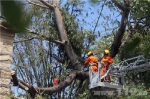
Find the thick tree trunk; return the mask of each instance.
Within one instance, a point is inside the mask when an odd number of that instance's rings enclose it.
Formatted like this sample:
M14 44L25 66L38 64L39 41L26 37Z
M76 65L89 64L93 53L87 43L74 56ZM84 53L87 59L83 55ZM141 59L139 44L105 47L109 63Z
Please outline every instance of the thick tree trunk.
M77 56L73 50L69 40L67 34L63 21L62 16L60 12L59 7L57 3L57 0L53 0L53 5L55 5L54 10L55 15L58 28L60 37L63 42L65 41L66 42L64 46L64 49L68 56L70 60L72 65L74 68L74 69L78 70L82 69L79 67L81 67L77 58Z
M119 28L114 38L114 40L111 47L111 54L110 52L111 57L114 57L118 54L120 46L121 46L121 41L124 35L126 26L127 24L128 19L129 11L127 7L128 6L120 5L116 0L112 0L115 5L119 8L120 8L121 11L122 9L122 13L121 22Z

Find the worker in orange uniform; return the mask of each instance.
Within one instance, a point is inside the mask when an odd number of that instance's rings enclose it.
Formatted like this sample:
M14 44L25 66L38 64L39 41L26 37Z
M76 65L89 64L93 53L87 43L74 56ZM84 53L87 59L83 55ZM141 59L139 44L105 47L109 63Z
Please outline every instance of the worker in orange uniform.
M58 78L54 77L53 80L53 86L57 86L60 82L60 80Z
M98 58L94 56L92 52L90 50L88 53L88 57L85 62L84 65L85 66L89 64L91 66L93 74L94 73L98 72L98 65L97 61L98 63Z
M109 55L110 51L108 50L104 50L104 55L101 60L101 64L102 64L100 75L101 77L106 73L109 68L110 64L114 63L113 62L113 60ZM110 84L111 80L110 75L107 75L106 78ZM105 81L103 80L105 79L101 79L101 82Z

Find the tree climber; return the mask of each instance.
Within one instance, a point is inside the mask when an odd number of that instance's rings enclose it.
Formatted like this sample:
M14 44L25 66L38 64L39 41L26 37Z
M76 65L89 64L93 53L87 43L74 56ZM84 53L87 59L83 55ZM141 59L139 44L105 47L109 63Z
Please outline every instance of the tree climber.
M113 60L109 55L110 51L108 50L104 50L104 55L100 61L102 65L100 75L101 77L106 73L110 66L110 64L114 63L113 62ZM110 75L107 75L106 79L107 79L110 84L111 80ZM105 79L101 79L101 82L105 81L103 80Z
M88 53L88 57L85 62L84 65L85 66L89 64L91 66L93 74L94 73L98 72L98 65L97 61L98 63L98 58L94 56L92 52L90 50Z
M60 82L60 80L58 78L54 77L53 80L53 86L57 86Z

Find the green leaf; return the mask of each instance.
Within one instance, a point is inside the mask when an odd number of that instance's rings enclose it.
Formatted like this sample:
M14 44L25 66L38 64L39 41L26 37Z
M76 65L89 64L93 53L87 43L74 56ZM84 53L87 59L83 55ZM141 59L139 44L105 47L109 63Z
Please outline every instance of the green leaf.
M23 10L21 2L12 0L6 1L2 0L1 3L2 10L2 14L6 19L7 21L10 25L14 29L18 32L24 32L25 29L28 25L30 21L29 17L22 17L23 15Z
M144 57L148 58L150 51L150 47L147 47L146 51L145 49Z
M143 11L144 10L143 7L140 7L140 10Z
M98 2L98 0L90 0L90 2L94 3Z
M139 37L137 37L135 38L125 46L125 50L130 51L137 47L141 41Z

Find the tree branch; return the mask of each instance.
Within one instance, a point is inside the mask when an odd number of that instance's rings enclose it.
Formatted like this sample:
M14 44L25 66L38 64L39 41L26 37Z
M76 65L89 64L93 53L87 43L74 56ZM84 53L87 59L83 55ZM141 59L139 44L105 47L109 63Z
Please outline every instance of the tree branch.
M105 0L104 3L105 4L103 4L100 12L95 25L92 33L94 33L97 27L98 27L98 23L100 18L102 14L103 9L106 2Z
M50 55L58 61L58 62L63 63L64 61L64 60L59 58L57 55L54 54Z
M124 6L119 3L117 2L119 1L113 0L111 1L121 10L125 12L127 11L125 10L127 10L125 6Z
M48 10L48 7L46 6L41 5L30 1L31 0L25 0L30 4L32 4L43 8L47 8Z
M83 81L81 80L77 89L76 88L76 93L75 93L77 97L79 93L79 92L82 87Z
M45 5L49 8L51 9L49 10L54 10L54 6L52 4L48 3L43 0L38 0Z
M5 19L6 19L4 16L0 15L0 18Z
M132 35L132 32L130 31L128 31L128 33L126 37L123 41L121 45L119 46L122 47L123 47L128 40L129 40Z
M61 91L60 90L65 88L71 84L74 79L79 79L83 81L88 78L89 74L88 72L74 71L71 72L65 81L62 82L57 86L50 87L46 88L34 87L31 85L26 84L26 83L21 80L17 79L13 79L16 78L17 78L17 77L14 71L13 71L12 75L11 73L12 79L13 84L17 82L18 82L19 89L20 88L24 90L25 90L31 94L35 93L37 94L41 93L42 94L53 94L55 92Z
M10 80L13 82L13 86L18 86L18 81L15 71L12 71L11 74L12 79Z
M131 38L132 38L134 32L137 33L135 32L137 31L133 31L133 29L129 21L128 24L127 23L129 30L127 32L128 34L127 35L120 46L120 48L124 46L127 41Z
M48 37L37 32L29 29L25 29L30 33L35 34L39 36L44 38L44 39L52 42L57 44L64 45L67 43L65 40L61 41L57 40L53 40L52 38Z
M14 43L16 43L28 41L34 39L40 39L37 37L34 37L30 38L18 41L14 41Z
M118 54L121 43L121 41L123 37L127 23L129 12L128 10L124 11L123 12L120 25L115 37L114 36L114 40L111 46L111 54L110 52L111 57L115 57L116 55L117 54Z
M80 70L81 70L81 65L77 57L77 56L74 51L71 44L70 45L70 41L69 41L65 27L61 13L59 9L59 5L57 4L57 0L53 0L53 4L56 5L54 9L54 13L56 18L56 21L59 32L60 37L62 41L64 40L68 43L64 45L64 49L68 57L69 58L72 65L73 69Z

